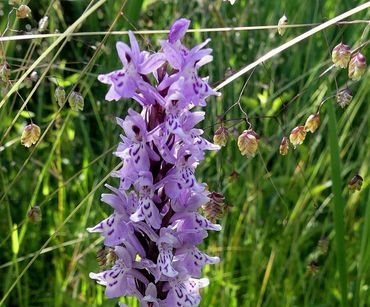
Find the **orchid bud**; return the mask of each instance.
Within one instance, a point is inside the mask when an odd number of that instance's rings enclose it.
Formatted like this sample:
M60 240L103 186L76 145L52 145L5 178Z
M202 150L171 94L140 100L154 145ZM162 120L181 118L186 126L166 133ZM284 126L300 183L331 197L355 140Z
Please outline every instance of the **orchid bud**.
M223 194L219 192L213 192L208 195L209 199L209 202L203 205L202 208L204 212L206 218L210 220L213 223L217 222L217 220L221 219L223 215L224 211L224 206L225 206L224 202L225 198Z
M46 31L48 26L48 16L44 16L44 17L40 19L38 26L38 30L40 33Z
M318 128L320 124L320 118L319 113L314 113L316 114L311 114L307 119L305 123L305 128L306 132L309 131L312 133L314 133Z
M33 223L34 224L40 223L42 219L42 214L41 210L39 206L34 206L28 211L27 215L29 222Z
M9 81L10 77L10 65L6 62L4 62L0 67L0 78L2 81L7 83Z
M229 133L228 132L227 128L223 127L225 126L220 126L215 132L213 139L214 143L220 146L225 146L227 142Z
M285 14L279 19L278 23L278 27L277 30L280 36L284 35L285 31L286 31L286 27L284 27L288 24L288 20Z
M346 68L350 60L351 55L351 51L349 46L344 44L342 42L335 47L334 48L332 52L332 60L335 66L342 68Z
M349 78L355 81L359 80L361 78L365 71L367 66L366 62L366 58L359 52L358 52L354 55L353 55L350 61L348 70L348 74Z
M348 105L349 105L352 100L353 96L351 90L348 88L346 88L339 91L336 96L336 100L339 106L343 108Z
M25 126L25 127L22 133L21 140L21 144L28 148L32 145L36 143L38 140L41 132L40 127L32 123L32 124Z
M281 141L279 149L279 153L284 156L285 155L287 155L289 148L289 141L287 137L285 136L284 136Z
M295 148L297 145L301 145L304 141L306 136L306 131L304 126L297 126L292 130L290 135L289 138L291 143Z
M84 107L84 99L80 93L76 92L72 92L70 95L69 100L70 107L75 111L82 111Z
M258 145L260 137L253 130L249 129L250 130L245 130L238 138L238 146L240 151L243 156L246 154L247 158L254 157L258 149Z
M353 192L357 190L358 191L360 191L363 183L363 179L360 175L356 174L348 183L348 187L349 191Z
M64 88L60 86L58 86L55 90L55 97L57 101L59 106L62 107L64 105L66 97L66 94Z
M23 19L29 17L30 12L31 14L31 10L27 5L21 4L23 5L20 5L16 11L16 17L20 19Z

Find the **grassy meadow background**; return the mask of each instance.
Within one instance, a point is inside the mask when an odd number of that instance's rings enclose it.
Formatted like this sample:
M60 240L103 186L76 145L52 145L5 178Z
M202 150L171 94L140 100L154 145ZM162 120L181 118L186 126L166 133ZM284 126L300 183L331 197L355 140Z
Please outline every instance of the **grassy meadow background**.
M346 70L332 70L319 79L320 74L330 66L330 50L341 41L355 47L368 40L369 27L364 23L332 26L281 53L256 68L239 102L249 116L254 129L261 137L259 152L253 160L240 156L235 139L246 127L243 120L227 121L233 135L226 146L217 153L208 155L197 171L197 177L208 183L210 190L222 191L231 207L221 222L223 226L222 233L211 233L204 246L208 253L220 256L221 264L205 268L204 273L210 280L210 286L202 290L202 306L339 306L341 302L341 283L346 282L348 306L370 306L370 191L368 182L370 159L369 116L370 81L368 71L359 82L348 81ZM3 41L3 49L11 69L11 79L14 84L42 56L34 69L40 77L45 74L37 88L36 81L23 80L19 90L1 105L0 114L0 300L6 295L3 306L117 306L117 300L104 299L104 289L88 278L89 272L100 270L95 257L103 241L98 235L88 235L85 230L110 214L111 209L100 201L100 194L104 192L104 179L119 162L112 154L121 133L114 120L116 116L124 117L128 108L136 105L132 101L104 102L107 87L96 81L97 74L120 68L121 64L115 50L115 41L127 39L125 35L76 35L65 39L45 56L45 51L57 38ZM179 16L191 19L191 29L256 25L275 25L285 12L291 24L321 23L366 1L305 0L299 1L237 0L234 6L220 0L154 1L128 0L120 16L121 0L107 0L84 21L78 24L74 32L106 31L116 21L111 30L166 30ZM271 50L306 31L312 27L288 28L283 36L278 36L276 29L186 34L185 43L191 46L209 37L214 59L201 73L210 76L211 84L215 85ZM32 0L26 2L32 10L32 17L24 20L16 20L8 1L0 1L0 30L3 34L9 20L9 29L4 35L9 36L31 32L43 15L49 14L48 33L63 32L98 1ZM321 108L321 126L315 134L307 134L305 143L281 157L278 150L281 139L313 113L323 99L336 94L336 84L341 88L347 83L355 95L348 108L340 109L331 98ZM221 89L222 97L209 99L203 126L207 138L212 139L219 118L238 98L249 73ZM338 255L335 242L334 207L330 158L338 158L330 141L339 145L340 171L340 194L344 200L345 253ZM85 97L85 109L78 113L71 110L67 103L61 111L54 97L55 83L65 86L67 93L74 87ZM39 145L26 148L19 143L23 127L32 120L46 133ZM166 34L137 36L141 47L149 51L158 49L158 40ZM27 211L34 205L41 206L43 221L37 225L27 222ZM349 193L347 183L357 172L365 179L361 192ZM337 127L335 132L328 130L330 104L334 105ZM347 20L369 20L370 10L364 10ZM236 106L227 113L227 120L242 118L240 110ZM345 278L338 276L338 259L346 271ZM361 52L370 59L370 46L365 46ZM131 306L138 306L136 300L123 300ZM0 98L5 98L6 90L2 83ZM28 97L27 108L19 112ZM107 182L117 184L112 177Z

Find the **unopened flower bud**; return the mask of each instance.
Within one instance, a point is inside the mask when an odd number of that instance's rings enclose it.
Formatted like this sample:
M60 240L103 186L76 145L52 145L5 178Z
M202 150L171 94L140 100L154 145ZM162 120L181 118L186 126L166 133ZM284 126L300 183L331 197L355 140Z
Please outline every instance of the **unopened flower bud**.
M41 210L39 206L34 206L28 211L27 215L29 222L33 223L34 224L40 223L42 219L42 214Z
M0 67L0 79L4 82L8 82L10 78L10 65L6 62L4 62Z
M285 14L279 19L278 23L278 27L277 30L280 36L284 35L285 31L286 31L286 27L284 27L288 24L288 20Z
M314 113L316 114L311 114L307 119L305 123L305 130L310 132L313 133L317 130L320 124L320 117L319 113Z
M65 102L66 94L64 88L65 87L58 86L55 90L55 97L57 101L59 106L61 107L63 106Z
M27 5L21 4L23 5L20 5L16 11L16 17L20 19L23 19L29 17L30 12L31 14L31 10Z
M287 155L289 148L289 141L287 137L285 135L282 139L281 144L280 142L279 153L282 155Z
M360 175L356 174L348 183L348 187L349 191L353 192L357 190L358 191L360 191L363 183L363 179Z
M350 89L348 88L346 88L339 91L336 96L336 100L339 106L343 108L348 105L349 105L352 100L353 96L353 95Z
M40 127L34 124L30 124L26 126L25 127L22 133L21 140L21 144L25 146L25 147L29 147L37 142L39 138L41 132Z
M46 30L48 26L48 16L44 16L44 17L40 19L38 26L38 31L41 33L45 31L46 31Z
M351 55L351 51L349 46L344 44L342 42L335 47L334 48L332 52L332 60L335 66L343 68L346 68L350 60Z
M72 92L69 97L69 103L72 110L77 111L82 111L84 107L84 99L80 93L76 92Z
M213 192L208 195L209 199L209 202L202 206L205 216L208 219L213 223L222 218L224 213L224 206L225 206L224 202L225 198L223 194L219 192Z
M225 126L220 126L215 132L213 139L214 143L220 146L225 146L227 142L229 133L228 132L227 128L223 127Z
M291 143L295 148L297 145L301 145L304 141L306 136L306 131L304 126L297 126L292 130L290 135L289 138Z
M366 58L359 52L357 52L357 53L353 55L350 61L348 70L348 74L349 78L355 81L360 79L364 73L366 69L367 64L366 63Z
M245 130L238 138L238 146L240 151L242 155L246 155L248 159L250 157L254 157L258 149L258 145L260 137L253 130L249 129L250 130Z

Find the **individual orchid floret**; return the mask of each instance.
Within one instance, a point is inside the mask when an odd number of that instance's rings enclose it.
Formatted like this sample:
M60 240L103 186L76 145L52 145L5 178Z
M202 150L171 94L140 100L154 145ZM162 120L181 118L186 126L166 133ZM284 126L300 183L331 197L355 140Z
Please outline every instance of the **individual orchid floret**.
M164 64L165 60L163 54L159 53L151 55L146 51L141 52L136 39L133 33L129 30L129 36L131 47L122 42L118 42L116 46L119 57L123 65L123 68L108 74L98 76L98 80L102 83L112 85L106 96L106 100L110 101L113 100L118 100L122 98L132 98L138 88L146 90L145 87L151 87L143 79L141 75L147 75L155 71Z
M182 38L185 34L189 27L190 23L189 19L181 18L174 23L171 28L170 31L168 38L169 43L173 44L174 43Z

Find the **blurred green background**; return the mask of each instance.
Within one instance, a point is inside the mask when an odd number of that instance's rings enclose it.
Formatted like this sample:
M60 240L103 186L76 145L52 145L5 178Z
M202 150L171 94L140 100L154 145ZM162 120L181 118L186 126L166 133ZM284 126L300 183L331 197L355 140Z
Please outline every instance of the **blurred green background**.
M209 254L221 256L220 264L205 268L204 273L210 280L210 286L202 290L202 306L339 306L341 294L334 237L332 179L331 174L327 106L336 103L334 99L328 100L321 109L321 126L315 134L308 134L304 144L280 157L278 150L281 139L313 113L324 98L335 95L337 87L349 86L354 94L353 102L344 110L335 105L341 164L341 189L345 204L345 255L338 255L347 260L348 306L370 306L370 219L370 191L368 183L370 156L369 122L370 112L368 100L370 88L367 72L359 82L348 81L346 70L332 70L323 77L317 77L330 66L330 50L341 41L355 48L369 39L366 23L333 26L292 47L257 68L251 78L241 98L241 105L248 114L254 130L261 136L259 153L252 160L241 156L235 139L246 127L243 121L227 121L233 135L225 148L214 154L210 154L197 170L197 177L208 183L210 190L223 192L231 209L222 220L223 232L210 234L203 247ZM47 247L17 283L5 302L5 306L116 306L117 300L104 299L104 289L88 278L89 272L99 270L95 256L103 241L96 235L88 235L85 229L109 215L111 209L100 201L100 194L105 191L101 181L120 161L111 155L121 132L113 120L117 116L124 117L128 108L136 106L132 101L104 102L107 87L96 81L96 75L120 68L120 62L115 50L115 40L126 40L125 36L110 35L99 52L95 54L103 35L71 37L54 60L60 45L52 50L35 69L40 77L50 63L50 70L13 126L12 121L35 85L35 81L25 80L17 94L11 96L0 110L0 300L35 254L80 203L84 201L50 241ZM256 25L275 25L285 12L290 24L321 23L366 1L303 0L299 1L237 0L234 6L220 0L156 1L128 0L113 30L166 30L179 16L191 19L191 29ZM234 32L188 33L184 41L189 47L209 37L215 60L200 72L210 76L211 84L215 85L270 50L307 31L309 27L288 28L283 36L278 35L275 29ZM47 11L49 16L48 33L63 32L96 1L26 1L33 12L30 18L17 21L13 10L9 18L9 29L5 36L32 32ZM85 108L81 113L72 112L67 104L36 149L26 148L19 143L23 128L31 119L45 131L59 109L54 94L56 81L68 91L75 85L85 98ZM57 38L5 41L6 60L11 66L11 80L16 81ZM221 90L222 97L209 99L203 128L208 139L212 139L219 117L238 99L242 87L248 76L243 76ZM78 32L107 31L122 6L121 1L108 0L77 28ZM166 35L138 35L141 47L149 51L158 49L158 40ZM361 192L349 193L346 184L357 172L365 179ZM27 222L27 212L33 205L40 205L42 212L42 222L35 225ZM3 0L0 4L0 32L5 30L11 6ZM349 20L369 20L370 10L351 16ZM236 106L227 115L228 120L243 117ZM131 306L139 306L135 300L123 300ZM368 46L361 50L366 57L370 55ZM112 178L107 181L114 186L118 183ZM3 83L1 98L7 93Z

